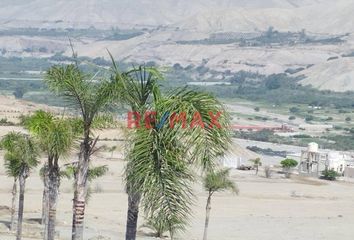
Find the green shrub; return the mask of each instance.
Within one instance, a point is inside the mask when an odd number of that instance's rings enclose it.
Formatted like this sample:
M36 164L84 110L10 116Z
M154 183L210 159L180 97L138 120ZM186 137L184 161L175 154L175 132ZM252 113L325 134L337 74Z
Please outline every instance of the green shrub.
M21 87L17 87L13 93L13 95L14 95L16 99L22 99L26 91L25 89Z
M333 121L333 117L329 117L324 121Z
M307 122L315 120L313 119L315 118L311 115L309 115L305 117L305 121Z
M285 160L281 161L281 164L283 168L292 168L297 166L298 162L296 160L292 159L283 159Z
M3 118L1 119L0 120L0 126L15 126L16 124L10 121L9 122L7 118Z
M313 114L314 112L314 110L309 110L307 111L309 114Z
M285 160L281 161L281 166L283 167L286 172L285 171L285 175L288 179L290 176L290 170L298 165L298 162L296 160L292 159L283 159Z
M311 136L306 134L298 134L293 136L295 138L311 138Z
M296 113L300 111L300 109L296 107L292 107L288 110L292 113Z
M332 170L326 170L322 171L322 178L327 180L334 181L336 180L338 176L340 176L335 170L331 169Z
M341 109L337 112L341 114L344 113L350 113L346 110Z

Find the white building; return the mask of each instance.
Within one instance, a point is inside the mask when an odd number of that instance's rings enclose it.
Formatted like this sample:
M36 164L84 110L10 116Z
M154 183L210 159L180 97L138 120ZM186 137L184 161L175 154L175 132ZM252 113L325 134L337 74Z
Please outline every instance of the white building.
M353 153L336 151L326 150L320 150L317 143L309 143L307 150L303 150L300 155L299 170L300 173L309 175L318 176L320 172L326 169L333 170L341 174L344 174L346 167L354 166L354 157Z

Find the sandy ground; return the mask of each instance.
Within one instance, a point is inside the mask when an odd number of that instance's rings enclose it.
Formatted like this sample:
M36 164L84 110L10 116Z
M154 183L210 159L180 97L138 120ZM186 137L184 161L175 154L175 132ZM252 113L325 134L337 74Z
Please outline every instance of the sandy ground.
M234 239L251 240L266 239L264 240L303 239L320 240L318 239L351 239L354 232L354 205L353 184L342 182L331 182L301 178L285 179L280 174L274 174L272 179L266 179L261 169L259 176L255 176L253 171L246 172L233 170L231 176L240 188L240 196L227 193L216 194L212 201L212 208L209 235L209 239L218 239L230 240ZM95 165L104 164L109 166L109 174L91 184L95 192L89 202L87 207L84 239L123 239L124 235L127 206L127 199L122 181L122 174L125 164L121 157L121 150L117 150L110 159L111 153L100 153L94 160ZM35 239L40 239L41 226L36 222L41 216L42 183L36 170L28 180L25 201L25 236L24 240ZM60 198L58 208L58 225L59 239L65 240L70 239L71 227L72 182L68 180L62 180ZM0 231L0 240L7 240L16 239L6 229L10 218L9 211L3 207L11 205L11 195L12 179L5 176L2 164L3 154L1 151L0 162L0 207ZM190 225L185 233L178 234L179 239L202 239L205 212L206 194L199 183L195 183L196 203L193 208L193 217ZM153 239L149 236L149 230L140 227L137 239ZM143 216L139 220L139 225L143 224ZM108 145L114 142L103 142Z
M17 99L16 99L12 96L10 96L0 95L0 119L6 119L14 123L18 123L20 120L20 116L30 114L40 109L43 110L51 112L51 113L56 115L62 113L63 109L58 107L49 106L44 104L40 104L34 103L28 101Z

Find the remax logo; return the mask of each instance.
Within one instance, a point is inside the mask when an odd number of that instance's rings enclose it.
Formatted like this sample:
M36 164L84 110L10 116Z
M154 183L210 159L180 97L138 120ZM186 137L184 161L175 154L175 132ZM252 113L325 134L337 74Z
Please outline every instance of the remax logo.
M218 112L214 114L213 112L208 112L209 119L208 119L207 123L204 118L204 122L202 116L199 112L195 112L190 122L187 122L187 114L184 112L177 113L175 112L165 112L159 120L156 117L158 112L152 111L148 111L143 114L136 112L128 112L127 125L129 129L144 127L148 129L157 128L155 129L160 129L168 123L170 128L174 128L176 124L181 124L182 128L190 127L191 128L197 127L206 128L206 127L211 128L215 127L220 128L222 127L218 120L222 113ZM142 122L144 126L140 126Z

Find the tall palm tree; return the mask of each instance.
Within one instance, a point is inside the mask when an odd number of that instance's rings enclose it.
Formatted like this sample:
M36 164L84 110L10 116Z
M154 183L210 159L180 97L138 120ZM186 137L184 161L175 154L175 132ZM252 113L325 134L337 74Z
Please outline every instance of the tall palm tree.
M55 233L56 209L57 205L60 181L60 169L59 162L60 158L66 157L70 153L77 135L77 132L72 127L70 120L60 118L56 118L50 113L40 110L33 115L29 117L25 123L25 125L33 135L37 138L41 148L47 157L47 161L44 166L43 170L44 186L44 199L45 203L43 204L45 208L45 223L44 240L54 240Z
M222 169L224 170L213 171L206 174L204 178L204 188L208 193L208 195L206 207L206 214L204 231L203 240L207 240L207 234L209 223L210 214L211 206L211 201L212 195L216 192L224 191L229 190L233 192L238 194L238 189L236 185L229 177L230 170L228 169Z
M176 231L184 228L187 223L193 196L190 184L194 179L191 165L195 164L204 170L213 169L216 157L225 151L230 144L229 123L229 117L220 103L209 94L192 91L185 89L172 91L168 96L154 95L152 103L146 107L156 112L156 119L167 119L173 122L177 116L172 113L185 114L186 122L192 125L187 127L183 124L176 123L172 128L170 124L162 124L152 123L152 128L139 128L133 133L131 149L128 155L128 164L126 170L126 183L141 197L145 214L150 218L158 216L167 226L172 237ZM223 112L222 116L218 119L222 127L210 127L213 121L210 113L216 113ZM193 127L196 114L205 122L199 123L204 126ZM135 235L125 237L129 240L135 239Z
M73 213L72 236L72 240L83 240L84 218L86 202L88 173L91 156L95 151L95 147L99 137L93 138L92 131L94 120L100 112L104 110L111 101L114 94L114 89L109 81L102 79L95 79L82 72L79 68L77 64L62 66L52 66L47 72L45 80L49 88L65 99L73 107L79 110L81 116L82 132L82 139L80 146L77 177L75 181L75 187L73 203Z
M204 120L207 128L184 128L184 124L171 128L167 124L155 125L151 129L140 128L133 131L130 140L130 149L127 155L128 162L125 173L126 177L126 187L128 195L128 206L126 240L135 240L140 201L143 196L143 204L145 213L153 218L151 215L165 216L164 222L168 225L171 234L185 225L191 201L191 190L188 183L194 179L189 167L190 163L196 163L204 169L212 168L216 155L226 150L230 142L229 125L229 117L220 103L210 95L186 90L176 90L166 96L162 96L157 81L163 77L156 69L140 66L126 73L121 74L112 58L116 84L118 91L122 91L121 100L129 105L132 110L144 114L146 110L156 111L156 118L175 119L173 112L186 114L189 122L192 121L193 115L197 112ZM214 114L223 113L219 120L223 128L208 127L213 121L210 112ZM139 125L145 125L143 118ZM165 191L168 186L171 191ZM162 161L167 163L161 165Z
M19 196L18 219L16 240L21 240L22 236L22 228L24 205L24 197L26 180L29 176L30 170L37 166L38 162L38 150L34 141L31 137L25 134L21 133L11 132L4 136L1 142L2 147L6 150L5 157L5 163L8 169L12 169L12 173L18 177L19 183Z
M162 77L160 73L154 68L142 66L137 67L121 75L112 57L113 69L115 74L113 78L116 82L117 90L120 91L120 100L130 106L131 110L135 112L143 113L147 110L152 97L156 99L161 95L157 84ZM133 183L127 181L126 185L126 189L128 196L128 207L126 229L126 239L133 240L136 236L139 208L141 193L135 188ZM133 174L130 170L129 161L126 173L127 175ZM134 146L134 140L132 143Z

